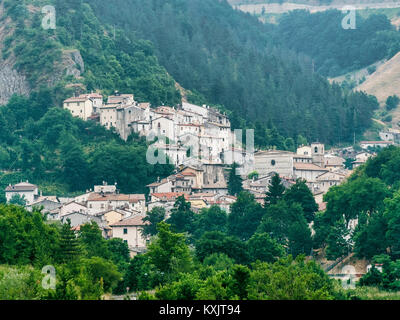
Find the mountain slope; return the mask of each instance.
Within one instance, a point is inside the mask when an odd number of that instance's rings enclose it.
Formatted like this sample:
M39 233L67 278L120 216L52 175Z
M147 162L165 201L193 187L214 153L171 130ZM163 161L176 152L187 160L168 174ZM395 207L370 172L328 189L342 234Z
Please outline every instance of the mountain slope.
M205 0L162 0L130 1L116 0L111 3L98 0L87 0L100 20L110 24L114 23L128 33L134 33L142 38L150 40L154 44L159 61L182 86L200 94L207 102L221 105L231 111L233 127L241 127L241 119L245 119L248 126L254 126L254 122L260 122L264 129L272 122L282 135L295 138L300 134L311 140L318 140L331 144L339 142L352 141L354 132L360 135L369 124L373 109L377 107L376 102L363 94L355 93L344 94L338 86L331 85L324 79L311 71L310 65L301 67L295 54L285 49L277 49L272 44L272 27L261 23L254 17L235 10L225 1Z
M2 60L7 61L11 59L15 70L26 79L31 90L38 89L41 85L54 87L58 84L64 85L68 83L83 83L89 91L99 89L107 93L117 90L135 93L135 97L140 101L149 101L155 104L173 104L180 101L180 93L176 90L174 80L158 62L154 54L151 43L138 39L132 34L127 34L103 24L95 17L90 6L80 1L71 0L67 1L15 0L4 0L4 13L2 18L7 24L8 31L3 40ZM56 30L44 30L41 26L42 17L41 6L52 4L56 6L57 18Z
M400 94L400 52L394 56L383 64L377 67L376 71L367 78L362 84L357 87L358 90L364 91L377 97L378 101L382 104L386 101L387 97L395 94L398 95Z
M63 6L58 9L57 30L43 30L40 25L42 19L40 7L49 1L1 1L4 6L4 12L0 18L1 32L2 55L0 65L7 65L11 71L3 71L5 87L11 89L4 98L9 103L0 107L0 190L4 190L6 185L28 179L39 186L45 194L70 195L74 192L82 192L105 180L111 183L117 182L122 193L145 193L145 185L172 172L172 165L150 165L146 160L148 145L145 140L133 137L127 142L122 141L117 134L93 122L75 118L67 111L60 108L62 100L73 94L72 86L83 87L87 90L98 90L108 93L116 89L134 93L137 100L150 101L156 105L161 102L176 103L180 101L180 95L175 86L175 81L159 63L149 42L126 36L123 32L116 30L115 37L111 29L101 24L93 14L89 6L75 1L59 1ZM28 88L25 92L9 85L13 73L25 81ZM26 95L10 97L12 93ZM0 202L5 200L0 194Z

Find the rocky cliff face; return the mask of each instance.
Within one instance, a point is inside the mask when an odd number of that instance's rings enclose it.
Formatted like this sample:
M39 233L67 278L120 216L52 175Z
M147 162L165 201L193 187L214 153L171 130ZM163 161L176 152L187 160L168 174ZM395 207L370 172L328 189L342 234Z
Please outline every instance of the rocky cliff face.
M27 81L25 77L16 71L13 67L12 59L8 59L5 61L0 59L0 105L6 104L10 98L14 94L25 95L29 95L31 90Z
M14 66L15 58L11 55L4 61L0 55L0 105L5 104L13 94L28 95L31 90L25 76L16 71L13 67ZM0 53L4 45L4 40L12 31L13 33L12 29L8 29L6 25L10 25L10 19L6 18L0 20ZM4 9L2 4L0 4L0 18L3 18L4 14Z
M44 75L44 81L47 86L54 86L66 76L70 76L72 75L75 79L82 80L81 76L85 69L84 62L79 50L75 49L70 50L62 50L62 57L60 61L56 61L53 70L52 74L48 75Z
M15 62L15 57L12 53L8 58L4 60L1 53L5 44L4 40L14 32L11 19L5 16L4 8L0 0L0 105L6 104L13 94L25 95L25 96L29 95L32 89L25 75L14 68ZM81 76L85 69L84 62L79 50L75 49L70 50L63 50L61 61L56 61L52 74L44 74L36 85L44 84L50 87L55 85L65 77L72 75L75 79L82 80Z

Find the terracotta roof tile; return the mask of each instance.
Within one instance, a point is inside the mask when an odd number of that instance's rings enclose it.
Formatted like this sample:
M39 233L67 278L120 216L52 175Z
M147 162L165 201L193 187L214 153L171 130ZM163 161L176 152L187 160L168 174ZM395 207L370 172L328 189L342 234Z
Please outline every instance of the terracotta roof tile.
M115 227L132 226L142 226L148 223L148 222L143 221L143 218L146 216L137 215L136 216L126 219L120 221L110 225L110 227Z

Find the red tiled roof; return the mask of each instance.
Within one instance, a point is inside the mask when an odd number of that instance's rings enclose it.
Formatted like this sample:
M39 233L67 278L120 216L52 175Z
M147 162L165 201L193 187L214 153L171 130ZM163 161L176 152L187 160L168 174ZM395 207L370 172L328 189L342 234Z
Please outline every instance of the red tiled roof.
M151 195L158 198L162 200L164 199L169 200L169 201L174 200L180 196L184 195L184 196L187 201L189 199L189 195L185 193L181 192L166 192L164 193L152 193Z
M328 171L327 169L320 167L314 164L308 163L294 163L293 165L296 170L300 170L315 171Z
M110 225L110 227L115 227L132 226L142 226L146 224L148 224L148 222L143 221L144 216L143 216L138 215L131 218L126 219L122 220Z
M186 172L188 171L184 172L180 172L179 174L183 175L184 176L196 176L196 174L192 172Z

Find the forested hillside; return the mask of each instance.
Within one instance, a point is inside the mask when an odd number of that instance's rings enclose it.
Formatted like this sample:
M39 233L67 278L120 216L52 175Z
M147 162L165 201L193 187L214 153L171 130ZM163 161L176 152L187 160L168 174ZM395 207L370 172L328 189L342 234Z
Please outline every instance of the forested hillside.
M272 47L271 27L261 24L255 17L233 10L226 2L204 1L153 0L139 1L52 1L57 10L57 29L44 30L40 25L42 17L39 7L50 2L38 0L3 1L6 16L13 19L7 24L9 31L2 54L4 59L15 55L15 68L27 76L33 90L30 99L14 97L7 106L1 108L1 168L12 172L1 178L2 185L28 178L37 183L45 190L53 192L82 191L103 180L119 182L122 192L143 192L144 184L168 173L169 168L154 168L145 162L146 144L140 141L122 142L115 136L93 124L74 119L66 112L53 107L60 106L62 100L73 93L65 88L66 84L83 83L89 91L98 89L107 94L115 90L134 93L137 100L151 102L156 106L163 103L174 105L180 101L180 94L175 88L175 80L195 93L189 95L193 102L217 104L229 112L234 127L251 127L256 129L256 145L261 146L275 146L279 148L293 148L295 143L303 140L300 136L330 144L352 141L354 132L359 135L369 126L372 113L377 106L376 100L360 93L344 93L339 86L330 84L316 73L312 73L309 66L301 66L293 53ZM63 71L57 63L67 50L78 50L85 64L80 77L63 74L59 81L54 83L53 73ZM44 86L51 86L49 90L40 89ZM289 138L286 144L282 136ZM76 169L75 175L70 172Z
M4 60L10 55L16 56L15 68L26 76L32 89L37 89L40 85L55 86L54 78L60 78L62 84L83 82L88 90L100 89L108 95L116 90L134 93L137 100L142 101L149 101L155 104L174 104L180 102L180 94L175 88L175 81L158 62L151 43L137 38L133 33L125 33L104 24L94 15L89 5L79 1L72 0L66 1L56 0L52 1L32 0L4 0L5 16L12 19L6 28L12 31L4 41L5 46L2 53ZM77 50L82 57L84 65L76 67L83 73L83 78L65 74L63 67L63 57L65 53L72 50ZM52 3L56 6L57 17L55 30L51 29L46 30L41 27L43 16L41 12L41 7ZM60 77L55 75L64 72Z
M312 14L304 10L296 10L282 16L275 31L275 37L276 41L299 53L307 54L314 62L316 71L323 75L332 77L344 74L348 72L363 68L379 60L390 58L400 51L400 34L385 15L381 14L370 15L366 20L357 13L356 20L356 29L343 29L341 23L345 16L341 11L331 10Z
M154 44L156 54L160 62L176 80L184 87L198 93L189 97L194 101L221 105L232 112L232 122L235 127L242 127L241 119L247 120L247 126L254 126L254 121L259 120L264 134L267 123L272 123L283 136L295 138L300 134L311 140L319 140L330 144L341 142L352 141L354 132L359 136L369 124L373 109L377 107L376 101L360 93L343 93L339 87L330 85L325 79L311 72L311 65L300 67L295 55L283 49L277 49L271 46L271 27L262 24L254 17L232 9L226 1L200 0L183 1L177 0L117 1L109 2L97 0L87 0L100 20L109 24L114 24L130 34L134 33L137 37L149 40Z

